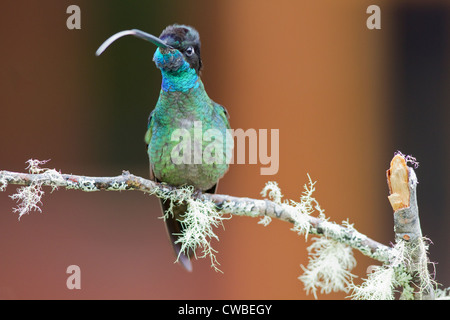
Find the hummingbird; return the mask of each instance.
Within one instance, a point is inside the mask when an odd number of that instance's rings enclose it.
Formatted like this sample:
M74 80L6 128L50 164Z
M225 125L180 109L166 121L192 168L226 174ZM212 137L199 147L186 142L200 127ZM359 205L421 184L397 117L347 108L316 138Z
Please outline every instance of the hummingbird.
M229 138L229 116L225 107L213 101L208 95L200 78L202 67L200 35L196 29L186 25L175 24L166 27L158 37L136 29L122 31L115 34L105 41L95 53L98 57L111 43L124 36L131 35L153 43L157 47L153 57L156 67L160 69L162 76L161 90L155 107L149 116L145 140L149 157L150 179L176 187L191 186L198 192L215 193L219 180L228 170L234 140ZM184 230L183 222L187 209L187 203L175 204L169 200L160 199L163 214L172 207L172 215L165 215L166 230L178 260L187 271L192 271L191 257L195 254L195 249L190 249L185 252L181 251L182 246L178 241Z

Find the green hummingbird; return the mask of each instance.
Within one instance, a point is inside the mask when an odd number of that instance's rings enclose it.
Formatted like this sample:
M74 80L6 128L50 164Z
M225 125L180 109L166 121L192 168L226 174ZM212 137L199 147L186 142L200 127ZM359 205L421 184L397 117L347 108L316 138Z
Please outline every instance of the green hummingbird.
M229 114L224 107L210 99L200 77L202 62L200 51L201 46L199 34L192 26L174 24L165 28L158 37L136 29L122 31L110 37L99 48L95 54L99 55L113 42L124 35L132 35L150 42L157 46L153 59L157 67L161 70L162 82L159 98L154 109L150 114L145 138L150 162L150 178L155 181L166 183L174 187L193 186L198 192L215 193L219 179L223 177L228 169L233 147L233 140L230 136ZM172 206L172 214L165 218L167 232L176 254L177 258L188 271L192 270L191 258L195 253L193 249L183 253L178 240L184 230L183 221L187 208L187 203L173 205L170 200L161 200L161 205L164 213Z

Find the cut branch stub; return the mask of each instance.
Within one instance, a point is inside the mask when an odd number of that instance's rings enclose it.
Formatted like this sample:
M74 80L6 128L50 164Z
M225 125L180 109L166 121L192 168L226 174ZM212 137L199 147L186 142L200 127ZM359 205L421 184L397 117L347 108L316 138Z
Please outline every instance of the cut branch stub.
M390 168L387 172L387 178L390 194L388 198L393 209L396 211L403 208L409 207L410 203L410 195L408 173L408 168L405 159L401 155L397 155L392 159Z
M395 155L391 162L391 166L389 170L387 170L387 177L390 193L388 198L394 211L394 228L397 239L402 239L408 241L414 240L423 236L420 227L419 216L416 195L417 179L414 170L407 166L405 158L401 155Z

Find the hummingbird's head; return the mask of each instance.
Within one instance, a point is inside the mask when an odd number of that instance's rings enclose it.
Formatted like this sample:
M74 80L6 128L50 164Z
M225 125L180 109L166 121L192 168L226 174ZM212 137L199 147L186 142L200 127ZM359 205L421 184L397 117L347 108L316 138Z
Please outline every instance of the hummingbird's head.
M200 54L200 42L199 33L193 27L175 24L165 28L159 38L155 36L136 29L122 31L115 34L106 40L97 50L96 55L98 56L114 41L126 35L132 35L150 42L154 44L158 47L153 58L158 68L164 71L174 72L183 69L193 69L198 76L202 66Z
M175 24L165 28L158 38L172 48L175 49L181 53L182 57L189 65L193 69L194 69L198 75L202 67L202 63L200 53L200 48L201 46L199 33L193 27ZM173 56L174 59L178 54L169 49L159 47L156 51L154 57L155 62L159 68L167 68L180 67L181 65L172 66L166 62L166 59L161 59L158 54Z

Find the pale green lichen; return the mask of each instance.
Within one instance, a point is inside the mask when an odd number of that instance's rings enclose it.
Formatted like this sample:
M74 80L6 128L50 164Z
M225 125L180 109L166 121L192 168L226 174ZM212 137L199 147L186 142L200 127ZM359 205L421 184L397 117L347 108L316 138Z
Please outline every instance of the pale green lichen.
M404 265L406 258L405 253L406 253L404 241L401 241L392 248L391 259L392 262L381 266L376 266L372 268L373 272L370 273L367 278L363 280L362 284L358 286L352 283L350 287L352 291L351 298L358 300L390 300L394 299L395 287L402 286L407 289L404 291L406 300L407 299L411 298L412 293L409 284L412 278L406 271L405 273Z
M428 245L427 243L428 239L421 237L413 244L407 242L403 240L398 241L393 248L392 255L393 257L391 267L394 267L396 271L396 283L403 288L401 299L411 300L414 299L414 295L420 295L427 294L429 290L433 290L436 288L436 284L429 271L428 267L430 264L434 267L434 264L430 262L427 256ZM411 271L418 280L418 288L415 293L411 285L412 276ZM421 253L417 256L414 256L418 253Z
M149 193L155 195L160 198L166 200L171 200L170 205L171 203L171 207L164 213L166 217L168 214L172 214L172 209L174 205L183 203L184 202L191 198L194 192L194 187L192 186L185 186L168 191L162 188L156 187L153 193Z
M331 233L336 238L343 238L349 234L345 233L342 236L343 230L357 232L350 223L344 222L345 229L334 223L328 222L324 212L317 200L313 196L315 189L315 183L308 174L308 183L304 185L304 190L298 202L291 200L282 201L282 194L276 182L268 182L262 192L263 197L268 195L272 201L281 206L284 210L288 212L293 221L294 226L291 230L305 236L306 241L311 230L310 218L314 213L322 222L322 226L326 233L323 238L313 238L314 243L308 248L309 256L309 263L307 267L301 266L305 273L298 278L304 283L304 287L307 293L312 293L317 299L317 292L328 293L332 291L342 291L347 292L354 276L351 272L356 264L351 247L342 243L326 238L327 234ZM264 217L259 223L266 225L268 221Z
M45 160L29 159L29 160L25 162L29 165L25 168L28 169L31 174L39 174L47 170L50 170L47 168L40 168L40 165L47 163L51 159Z
M170 205L164 214L163 218L166 219L173 215L173 209L175 205L186 203L187 207L186 213L181 217L180 222L182 226L182 232L178 234L179 238L176 242L181 244L180 254L183 253L187 255L190 252L194 252L196 258L202 258L209 257L211 262L211 267L220 272L222 271L217 267L220 265L216 257L217 250L212 247L211 243L211 239L220 240L213 230L223 224L223 220L231 218L225 217L217 211L216 206L212 201L193 198L194 189L191 185L179 188L170 191L156 190L155 193L159 198L171 200ZM200 249L200 253L197 255L197 249ZM178 262L180 256L176 257Z
M197 248L201 248L201 253L195 258L202 258L209 257L211 262L211 267L218 271L222 272L218 267L219 264L216 258L217 251L212 247L211 242L212 239L220 240L213 230L223 224L223 220L231 218L229 217L225 217L217 211L214 203L210 201L204 201L196 199L188 199L186 204L188 204L186 213L180 223L183 225L182 232L176 243L181 243L181 248L180 252L186 253L191 252L195 253Z
M258 221L258 224L261 224L266 227L267 226L271 223L272 219L270 216L264 216L264 217L259 220L261 221Z
M37 211L42 212L38 204L42 204L41 199L45 192L42 189L42 183L34 183L30 185L18 188L15 194L8 196L12 199L17 201L18 203L17 207L13 208L13 212L18 213L19 215L19 220L23 215L32 211Z
M320 206L317 200L312 195L315 190L315 186L316 182L312 181L308 174L308 183L304 185L304 190L300 197L300 201L288 200L282 201L283 196L281 190L276 182L268 181L261 192L263 197L268 196L268 198L283 208L281 209L288 212L293 220L293 225L292 230L300 234L304 234L306 240L307 238L311 227L309 221L308 216L309 216L316 212L319 218L324 219L324 211ZM265 215L258 223L266 226L270 223L271 218Z
M294 225L292 230L300 234L305 234L305 240L307 240L311 228L308 217L316 212L319 219L326 220L324 212L317 200L312 196L315 191L315 186L316 182L311 180L311 179L308 173L308 183L304 185L304 190L300 198L300 201L298 202L290 200L290 204L295 210L293 215L294 221Z
M281 192L281 190L278 186L277 182L276 182L271 181L267 182L265 186L261 192L262 197L267 197L277 204L281 205L282 203L281 201L283 196ZM264 226L268 226L272 220L273 219L269 216L265 215L265 216L261 218L258 224L262 224Z
M308 267L301 266L305 273L298 278L304 283L304 288L308 294L311 292L317 300L317 292L320 288L320 293L329 293L332 291L341 291L348 292L352 280L355 276L350 272L356 265L356 261L353 255L352 249L348 246L324 237L319 238L313 238L313 244L308 247L309 259Z
M51 188L52 188L51 192L55 191L54 190L58 189L58 185L65 185L66 182L60 172L59 172L54 169L46 169L45 173L44 171L43 173L44 179L48 179L53 182L52 183Z
M80 189L86 192L89 192L98 191L98 189L95 185L95 180L91 179L84 179L80 181L79 182Z
M221 212L228 213L232 213L238 215L242 215L252 217L256 217L260 216L260 206L263 207L267 204L262 200L256 200L252 201L237 201L239 202L231 201L224 201L221 206Z
M374 270L364 281L359 287L353 284L349 285L352 290L351 298L358 300L390 300L394 299L394 289L397 284L395 278L395 272L394 268L387 267L383 266L377 266Z
M435 296L436 300L450 300L450 287L442 289L441 288L437 288L435 292Z
M274 202L281 205L281 201L283 196L281 192L281 190L278 186L277 182L272 181L268 181L265 186L261 192L262 197L267 197L267 196Z
M3 174L2 174L0 178L0 192L1 192L5 191L8 185L8 179L9 177Z
M417 242L417 247L412 249L408 251L411 255L414 252L418 252L420 253L413 267L416 271L418 275L419 279L419 292L425 292L431 288L436 288L437 285L433 277L429 271L429 264L434 268L434 263L430 262L427 255L428 249L428 244L430 240L424 237L420 237ZM408 260L413 260L410 256Z
M43 212L39 206L42 205L41 199L44 194L42 187L43 183L39 181L33 181L29 186L25 186L18 188L15 194L8 196L14 200L18 203L17 207L13 208L13 212L18 213L19 217L19 221L23 215L32 211L36 211ZM54 170L52 170L40 168L40 165L47 163L50 160L44 160L42 161L34 159L31 159L26 162L28 164L27 168L31 174L39 174L49 171L50 178L57 174L61 175Z
M112 191L126 191L128 186L126 182L117 182L115 180L107 190Z
M300 198L300 202L296 202L291 200L291 204L300 211L305 214L310 215L315 212L317 212L320 219L325 219L324 211L321 207L317 200L312 196L315 191L315 187L316 181L312 181L312 180L308 173L308 183L304 185L304 190Z
M402 240L397 242L391 251L391 263L376 267L374 272L369 275L360 286L351 285L352 293L350 297L354 299L375 300L387 300L394 299L394 295L396 288L401 287L402 289L401 299L410 300L414 299L414 295L424 293L428 290L432 290L436 285L429 272L428 268L429 262L426 253L426 245L424 239L419 239L417 246L424 246L420 248L409 248L406 242ZM413 269L419 280L419 287L416 294L411 285L412 277L410 273L407 269ZM421 249L422 255L417 259L413 259L411 255L417 249Z
M26 168L31 174L42 175L42 178L38 180L33 180L30 185L18 188L15 194L8 196L18 203L17 207L13 208L13 212L19 213L19 219L25 214L34 211L43 212L38 205L42 205L41 199L45 192L41 189L45 181L52 181L51 188L52 186L52 192L60 185L64 185L65 181L60 172L53 169L39 167L50 160L43 160L31 159L25 162L29 165ZM7 182L0 182L3 189L6 188Z

